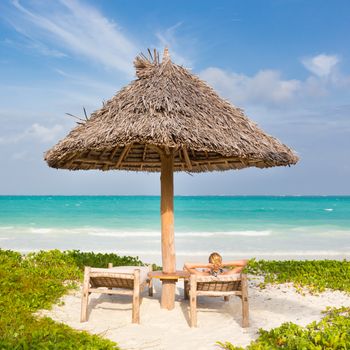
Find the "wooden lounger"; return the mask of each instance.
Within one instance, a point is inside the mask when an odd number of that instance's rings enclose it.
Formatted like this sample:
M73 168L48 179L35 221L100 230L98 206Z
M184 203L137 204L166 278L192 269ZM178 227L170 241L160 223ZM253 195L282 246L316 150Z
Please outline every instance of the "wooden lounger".
M134 266L130 266L103 268L94 268L86 266L84 273L84 279L82 295L81 314L81 322L85 322L87 318L88 298L91 293L116 294L133 295L132 308L132 323L140 323L140 294L146 285L148 285L149 291L149 295L153 296L152 280L147 277L148 272L151 270L151 267Z
M246 274L224 275L220 275L216 277L212 276L201 276L192 274L189 281L185 281L185 298L189 296L190 300L190 327L197 327L197 296L203 295L208 296L224 297L226 301L232 295L236 295L240 297L242 302L242 327L249 327L249 317L248 294L247 278Z

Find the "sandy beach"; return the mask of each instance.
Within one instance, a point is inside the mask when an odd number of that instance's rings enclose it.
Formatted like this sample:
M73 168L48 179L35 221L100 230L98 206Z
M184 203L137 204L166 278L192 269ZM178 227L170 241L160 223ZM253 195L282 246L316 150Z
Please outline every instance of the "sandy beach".
M245 346L258 337L257 332L259 328L268 330L289 321L304 326L323 317L321 312L328 306L338 307L345 306L350 306L350 295L337 291L327 291L317 295L312 295L308 293L304 295L297 293L294 287L288 284L278 285L270 285L261 290L258 285L261 280L255 276L249 276L249 290L250 328L241 328L241 303L239 297L232 297L229 302L224 302L222 298L216 298L200 297L198 303L198 328L189 328L189 302L183 299L183 283L177 283L175 309L171 311L160 309L160 284L155 281L155 291L154 296L150 297L144 291L141 306L141 325L131 324L131 298L127 296L113 296L94 294L90 296L88 315L88 322L80 323L80 312L81 292L77 290L63 297L62 302L54 306L52 310L44 310L39 313L79 330L85 330L113 340L123 349L133 350L140 349L170 350L181 349L198 349L202 350L217 349L216 341L229 341L235 345Z

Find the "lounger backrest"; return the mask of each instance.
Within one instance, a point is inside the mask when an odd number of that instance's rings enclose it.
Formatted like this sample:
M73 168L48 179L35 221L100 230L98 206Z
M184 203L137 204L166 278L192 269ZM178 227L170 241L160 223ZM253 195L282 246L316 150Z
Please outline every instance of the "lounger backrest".
M217 281L213 282L201 282L197 283L197 290L202 291L234 291L241 290L241 281L236 281L226 282Z
M234 275L220 275L216 277L212 276L196 276L197 291L211 291L222 292L237 291L241 291L242 287L242 278L240 274L236 274Z
M90 283L92 288L106 287L109 288L115 288L134 289L134 280L135 276L134 273L123 273L111 272L110 269L100 269L97 270L91 269L90 276ZM108 270L104 272L103 270Z

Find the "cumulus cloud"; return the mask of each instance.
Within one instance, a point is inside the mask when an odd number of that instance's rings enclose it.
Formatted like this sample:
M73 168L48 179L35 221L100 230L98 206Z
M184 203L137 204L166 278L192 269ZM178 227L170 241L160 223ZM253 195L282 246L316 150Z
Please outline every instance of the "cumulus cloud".
M200 77L206 81L218 91L222 95L238 104L247 102L264 103L278 103L287 101L292 99L301 87L301 82L295 79L289 80L284 80L282 77L280 72L275 70L262 70L252 77L243 74L239 74L232 72L228 72L219 68L211 67L201 72Z
M332 90L342 91L350 86L350 77L343 74L338 68L340 60L337 55L332 55L320 54L315 56L305 58L301 61L304 66L311 74L304 80L294 79L284 79L279 71L275 70L260 70L254 75L250 76L227 71L216 67L211 67L206 69L200 73L200 77L205 80L224 97L229 99L238 105L246 104L257 105L282 105L289 101L299 100L311 97L317 98L325 96L330 94Z
M29 140L36 140L43 143L51 142L57 139L57 137L61 134L64 129L62 125L57 124L51 127L47 127L37 123L34 123L28 128L22 132L14 135L0 137L0 144L5 144L18 143L22 141Z
M46 53L59 52L66 50L74 54L83 56L102 64L107 67L129 74L133 74L132 62L135 55L138 51L132 40L129 39L116 24L105 17L96 9L91 6L72 0L61 0L58 2L43 3L42 6L35 8L24 7L19 0L13 0L12 3L17 11L12 18L11 23L18 32L33 40L34 47L42 51L45 48ZM58 52L57 45L60 49ZM54 9L50 8L52 5ZM40 41L45 42L41 44Z
M312 57L306 57L302 59L302 63L305 67L308 70L312 73L320 77L326 77L330 75L338 64L340 60L338 56L336 55L335 55L320 54Z
M182 27L182 22L179 22L174 25L165 29L166 30L156 32L155 35L158 40L158 44L156 46L161 53L166 46L170 49L170 53L171 59L179 65L183 65L187 67L191 67L193 62L185 55L182 53L186 51L188 54L188 50L183 49L188 48L192 46L193 42L187 42L191 39L182 37L178 34L178 30Z

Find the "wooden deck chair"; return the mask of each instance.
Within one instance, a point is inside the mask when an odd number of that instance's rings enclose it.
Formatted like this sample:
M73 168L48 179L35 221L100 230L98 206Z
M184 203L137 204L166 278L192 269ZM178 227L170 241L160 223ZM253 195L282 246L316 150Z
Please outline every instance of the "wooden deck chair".
M242 327L249 327L249 316L248 293L247 278L246 274L224 275L220 275L216 277L212 276L203 276L191 274L189 282L185 281L185 298L189 296L190 300L190 327L197 327L197 296L203 295L205 296L224 297L226 302L230 296L235 295L240 296L242 303Z
M113 267L110 263L108 268L94 268L86 266L84 273L84 278L82 294L81 313L81 322L87 321L88 298L91 293L116 294L133 295L132 306L132 323L140 323L140 294L148 284L149 294L151 297L153 294L152 280L148 279L147 275L150 271L152 267L134 266L127 266Z

